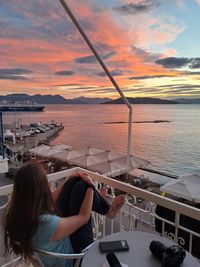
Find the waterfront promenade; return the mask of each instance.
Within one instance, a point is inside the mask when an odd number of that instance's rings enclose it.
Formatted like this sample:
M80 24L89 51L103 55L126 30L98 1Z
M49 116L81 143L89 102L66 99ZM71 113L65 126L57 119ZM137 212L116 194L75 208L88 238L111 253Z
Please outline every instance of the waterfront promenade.
M8 145L13 152L23 152L34 147L37 147L39 144L44 143L48 144L49 143L55 138L58 136L59 132L63 130L65 126L61 125L42 133L39 133L32 136L23 137L22 140L17 140L16 144L12 144L12 142L10 141L5 142L5 145Z

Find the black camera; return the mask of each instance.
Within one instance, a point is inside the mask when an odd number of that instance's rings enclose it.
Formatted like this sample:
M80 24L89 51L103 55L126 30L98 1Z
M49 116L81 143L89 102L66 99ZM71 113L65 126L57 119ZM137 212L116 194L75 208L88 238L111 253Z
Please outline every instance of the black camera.
M173 245L168 247L159 241L152 241L149 247L152 253L156 258L162 262L162 267L179 267L181 263L182 263L184 259L186 254L185 250L181 247L177 245Z

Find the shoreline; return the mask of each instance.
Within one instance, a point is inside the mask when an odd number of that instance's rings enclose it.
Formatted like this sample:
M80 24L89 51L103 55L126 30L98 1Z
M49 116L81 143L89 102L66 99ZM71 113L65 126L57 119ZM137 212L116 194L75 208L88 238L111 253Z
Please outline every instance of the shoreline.
M132 121L132 123L168 123L172 121L167 120L151 120L149 121ZM115 122L104 122L104 124L126 124L124 123L128 124L128 122L126 121L119 121Z
M64 127L61 123L61 125L49 130L44 133L39 133L33 136L22 137L22 139L16 139L16 144L13 144L11 140L4 142L12 151L16 153L19 152L23 152L32 148L35 147L39 146L41 144L48 144L59 135L60 131L61 131L65 128ZM24 126L25 129L28 126Z

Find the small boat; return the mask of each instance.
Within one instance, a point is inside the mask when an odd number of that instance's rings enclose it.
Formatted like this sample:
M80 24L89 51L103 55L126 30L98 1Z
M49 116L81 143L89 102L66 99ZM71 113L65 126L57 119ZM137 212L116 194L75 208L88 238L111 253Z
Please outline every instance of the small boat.
M44 105L40 104L33 103L27 102L26 103L20 102L2 102L4 103L0 103L0 112L12 112L25 111L23 112L32 111L44 111L42 110L46 107Z

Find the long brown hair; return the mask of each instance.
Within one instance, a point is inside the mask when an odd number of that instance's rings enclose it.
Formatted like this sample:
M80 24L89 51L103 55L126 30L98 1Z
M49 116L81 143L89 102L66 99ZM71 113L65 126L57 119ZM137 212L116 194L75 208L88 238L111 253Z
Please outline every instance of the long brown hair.
M4 232L5 254L9 253L12 251L26 260L32 257L33 253L33 248L31 243L31 239L35 233L38 225L38 219L40 215L45 214L54 214L54 209L51 194L48 183L47 177L45 171L42 166L37 163L31 162L21 167L17 172L14 179L14 185L12 194L11 199L5 211L4 220Z

